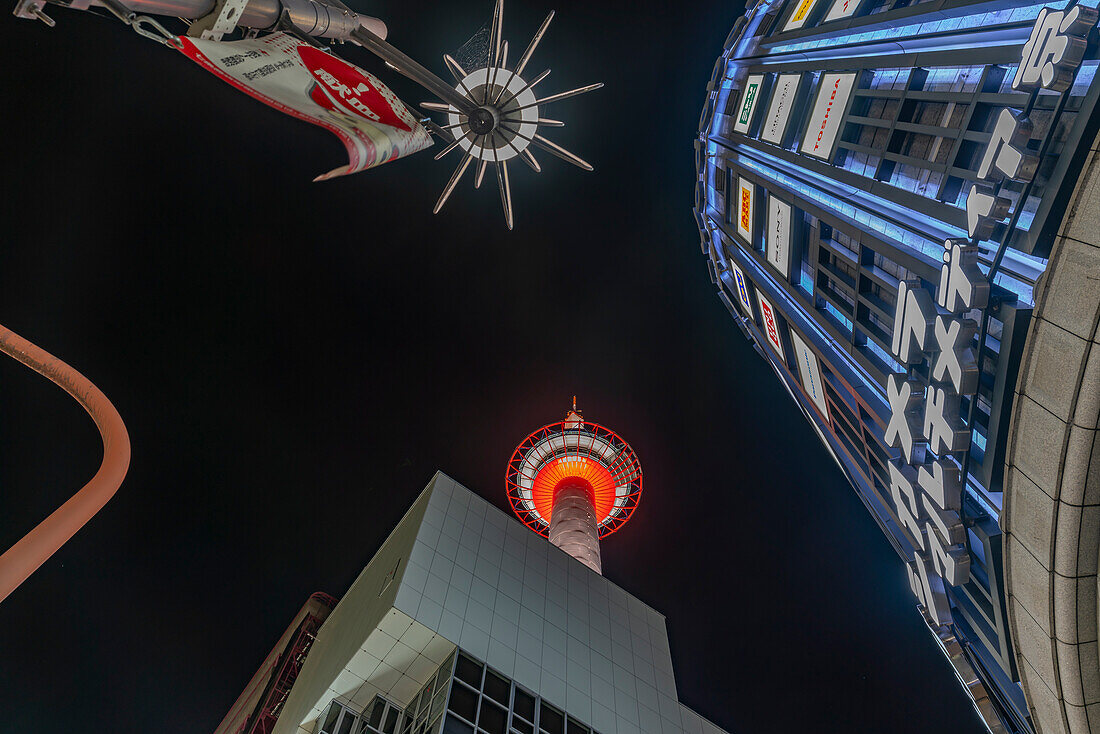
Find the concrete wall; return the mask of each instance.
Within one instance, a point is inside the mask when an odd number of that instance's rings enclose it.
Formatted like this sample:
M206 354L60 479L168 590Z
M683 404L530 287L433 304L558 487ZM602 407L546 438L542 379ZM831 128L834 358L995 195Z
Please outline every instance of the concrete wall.
M418 530L434 486L441 476L437 474L417 499L371 561L367 565L323 625L288 697L275 728L275 734L297 734L300 726L312 733L314 721L334 695L329 691L344 672L352 658L363 648L368 638L391 611ZM387 579L396 567L396 577L385 586Z
M678 703L664 617L447 476L438 473L326 621L293 688L275 730L276 734L313 734L317 719L333 699L361 712L378 692L404 707L457 646L604 734L725 734L720 728ZM398 572L388 587L384 582L396 565Z
M1097 566L1100 549L1100 355L1097 326L1100 319L1100 137L1093 144L1054 247L1047 270L1037 285L1035 316L1027 338L1017 387L1008 450L1002 527L1004 531L1007 609L1025 694L1037 729L1043 734L1100 732L1100 661L1097 644Z
M394 606L525 687L605 734L678 734L683 728L663 616L467 489L443 475L439 475Z

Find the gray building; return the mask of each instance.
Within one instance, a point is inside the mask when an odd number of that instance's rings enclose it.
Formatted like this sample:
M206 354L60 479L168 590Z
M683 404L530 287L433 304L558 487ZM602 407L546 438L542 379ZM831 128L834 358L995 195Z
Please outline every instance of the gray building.
M695 213L711 281L736 324L778 376L898 553L919 609L991 732L1100 732L1100 661L1097 650L1097 558L1100 553L1100 458L1097 425L1100 409L1100 183L1100 128L1096 0L1041 4L1022 0L761 0L737 20L713 69L696 142Z
M724 734L721 729L678 702L664 616L442 473L437 473L340 601L315 596L298 615L217 730L217 734L440 734Z

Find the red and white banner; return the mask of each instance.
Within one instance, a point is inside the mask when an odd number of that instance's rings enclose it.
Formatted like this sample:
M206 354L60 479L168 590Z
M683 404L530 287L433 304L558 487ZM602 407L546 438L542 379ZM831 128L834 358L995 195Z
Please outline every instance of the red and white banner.
M204 68L245 93L280 111L330 130L345 144L349 159L349 164L317 177L317 181L357 172L417 152L432 145L431 138L401 101L376 77L338 58L306 44L287 34L279 32L257 39L226 42L181 37L183 53Z

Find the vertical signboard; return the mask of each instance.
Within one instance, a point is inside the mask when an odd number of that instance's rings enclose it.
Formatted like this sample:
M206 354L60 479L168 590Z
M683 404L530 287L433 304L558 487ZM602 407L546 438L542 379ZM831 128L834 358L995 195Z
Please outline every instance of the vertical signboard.
M753 114L756 109L764 79L763 75L758 74L748 76L743 90L734 126L734 130L739 133L748 134Z
M816 3L816 0L799 0L782 30L787 31L798 29L803 27L812 9Z
M761 139L778 145L782 143L784 136L801 79L801 74L785 74L779 76L773 87L773 91L766 118L762 127L760 134Z
M739 178L736 215L737 219L737 233L751 248L753 240L754 202L754 185L745 178Z
M769 343L775 351L781 360L785 362L785 354L779 332L778 322L773 307L760 291L757 291L757 297L760 308L762 322Z
M816 355L792 328L789 333L804 390L816 406L827 422L830 418L824 394L818 359Z
M861 0L834 0L828 12L823 21L826 22L850 17L856 13Z
M744 275L735 262L730 262L737 288L738 299L745 310L746 316L752 318L753 311L750 296L749 296L747 283Z
M822 75L815 102L811 111L805 134L800 147L802 153L825 160L831 157L840 128L842 118L856 78L855 74L826 73Z
M768 201L768 226L766 242L766 260L781 273L788 280L790 276L791 254L791 224L792 210L791 206L769 194Z

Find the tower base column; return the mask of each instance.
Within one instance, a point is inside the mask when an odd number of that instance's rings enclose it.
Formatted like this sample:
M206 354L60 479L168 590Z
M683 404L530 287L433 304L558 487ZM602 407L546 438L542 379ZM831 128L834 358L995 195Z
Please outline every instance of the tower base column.
M550 542L602 576L602 566L598 532L591 487L583 480L571 478L562 481L555 491L549 534Z

